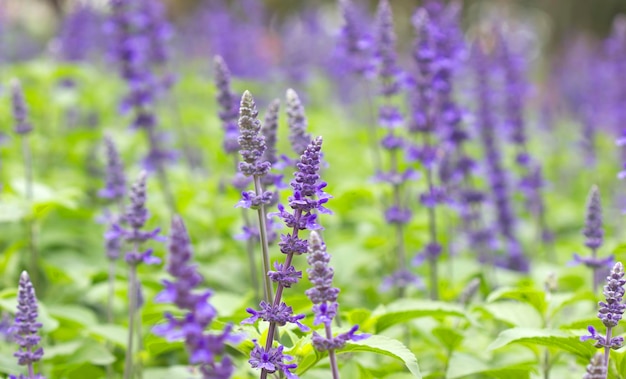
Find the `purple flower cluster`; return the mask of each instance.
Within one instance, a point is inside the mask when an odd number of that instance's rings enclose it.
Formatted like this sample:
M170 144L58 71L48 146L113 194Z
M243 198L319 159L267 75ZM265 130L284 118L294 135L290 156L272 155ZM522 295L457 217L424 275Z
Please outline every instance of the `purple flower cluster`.
M141 263L151 265L160 263L160 258L152 256L154 250L148 249L144 251L140 251L139 245L150 240L163 241L162 237L159 236L160 228L156 228L150 231L142 231L149 216L146 206L146 173L142 172L137 180L133 185L130 192L130 203L124 216L114 225L112 230L108 234L107 238L120 238L133 246L133 251L127 253L125 257L126 262L131 266L136 266ZM122 219L127 227L125 227L121 224Z
M217 314L216 310L208 301L212 294L211 290L197 291L198 287L204 279L192 262L193 253L191 243L186 228L182 219L178 217L173 217L169 247L169 257L166 268L175 281L163 280L165 289L156 296L155 302L174 303L184 314L180 318L168 312L165 315L167 322L153 328L153 333L162 336L171 341L183 339L189 355L190 364L198 365L203 378L222 379L230 378L234 370L233 364L229 357L225 355L225 343L237 343L241 341L241 336L232 333L232 325L227 325L220 334L211 334L206 332L214 320Z
M20 80L14 79L11 82L12 109L13 117L15 123L14 128L15 133L22 136L29 134L32 131L33 127L28 118L28 108L24 98L23 90L19 81Z
M320 351L334 350L341 349L348 340L356 341L364 339L370 336L365 334L355 335L355 333L358 329L358 324L351 328L349 332L343 333L333 337L331 329L332 320L336 317L338 309L338 299L339 289L332 286L334 271L329 265L330 257L326 250L326 246L317 232L312 231L308 242L308 255L307 260L310 266L307 270L310 282L315 286L305 292L313 304L314 321L314 325L324 324L325 330L325 336L320 335L314 331L312 341L315 348Z
M340 0L340 8L344 23L338 38L336 53L341 57L345 67L349 73L354 73L361 77L368 78L373 78L376 72L374 53L374 42L370 32L367 27L367 22L360 9L350 0Z
M116 202L121 212L126 192L126 178L123 165L116 147L113 141L110 137L105 137L104 141L106 150L107 160L105 183L105 187L99 191L98 195L102 198ZM124 215L107 212L105 218L108 223L108 227L105 233L105 248L107 257L111 260L117 260L120 254L122 242L122 238L121 234L117 232L117 225L122 222Z
M586 208L585 225L582 232L585 237L585 244L591 251L592 257L583 257L577 254L573 256L573 263L581 263L593 270L593 283L594 293L600 282L600 276L607 268L610 269L614 263L614 257L611 255L604 258L598 258L597 253L598 249L602 246L604 233L602 217L602 210L600 194L597 186L593 186L590 191L587 202Z
M92 6L87 3L77 3L69 14L63 19L59 34L56 41L59 57L65 60L74 62L85 61L101 46L105 43L100 26L102 22L101 14Z
M591 359L590 364L586 368L586 373L583 377L583 379L607 379L607 369L605 363L603 354L597 353Z
M238 100L231 88L231 76L228 68L221 56L214 56L214 79L217 90L216 98L220 108L219 117L222 122L222 127L224 131L223 147L225 152L229 154L235 153L240 149L237 141L238 133L237 123L239 116Z
M331 213L323 206L331 197L322 190L327 186L325 182L321 181L319 174L321 157L322 137L317 137L310 142L296 165L297 170L291 183L293 194L289 199L289 205L294 213L288 212L282 204L278 205L279 210L278 215L293 232L281 236L280 249L286 256L285 263L275 263L274 267L277 271L271 271L267 273L271 280L278 284L273 302L261 301L260 310L246 309L252 315L243 323L252 323L260 319L269 323L268 337L264 348L256 343L249 360L251 367L262 369L262 378L266 377L268 373L279 371L285 374L289 378L297 378L291 371L296 368L296 364L286 364L284 360L291 360L291 357L284 355L282 345L276 348L272 347L273 336L277 326L293 323L303 331L309 331L308 327L299 322L305 315L294 315L292 308L281 301L283 290L292 286L302 277L302 272L296 270L292 264L293 256L307 253L307 241L299 238L298 233L303 230L313 230L322 228L317 223L317 212L324 213Z
M286 93L287 122L289 129L289 141L294 152L299 156L303 154L311 140L311 135L307 133L308 124L304 108L300 99L296 92L292 89L288 89Z
M624 278L624 268L621 262L616 262L607 278L607 283L604 287L604 292L605 300L598 303L599 306L598 317L607 329L606 335L599 334L593 326L588 326L589 335L585 335L580 338L581 341L592 340L596 340L595 347L600 348L604 348L605 352L604 358L606 366L608 369L609 351L612 349L620 349L624 344L624 337L612 337L612 328L616 327L621 319L626 309L626 304L622 303L625 291L624 286L626 282Z
M144 161L145 169L161 171L165 163L174 160L176 156L174 152L164 149L164 137L155 129L158 123L155 107L156 98L162 91L170 86L171 82L170 78L159 78L154 72L155 66L163 65L166 57L163 47L170 32L170 27L165 19L163 5L158 2L143 0L111 0L110 4L112 12L112 16L108 25L108 30L113 40L113 50L111 54L118 64L122 78L127 82L128 92L121 104L122 112L134 111L132 128L143 129L147 135L150 149Z
M529 263L522 251L522 247L517 238L515 231L515 218L510 197L509 185L503 164L496 133L496 125L493 112L494 105L490 74L490 70L493 66L493 60L479 43L473 49L474 66L476 71L478 108L477 113L477 125L481 141L483 145L488 181L491 188L492 199L496 212L497 228L502 240L503 248L507 255L496 260L497 264L512 270L526 272L529 268Z
M38 307L37 300L34 289L27 272L23 271L20 277L18 289L18 299L17 311L14 324L11 331L20 349L14 355L18 360L18 364L24 366L28 366L29 375L9 376L13 379L31 379L35 378L40 379L44 378L40 375L34 375L34 371L33 364L41 360L44 353L43 348L37 346L42 338L37 334L42 324L37 322L38 312Z

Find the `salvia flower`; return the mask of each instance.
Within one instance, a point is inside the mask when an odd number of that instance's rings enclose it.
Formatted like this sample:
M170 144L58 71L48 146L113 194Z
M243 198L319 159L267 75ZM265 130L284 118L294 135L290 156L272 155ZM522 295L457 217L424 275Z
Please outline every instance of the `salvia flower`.
M287 121L290 133L289 134L289 139L292 149L298 156L303 154L311 140L311 135L307 133L307 119L305 113L304 107L297 93L292 89L287 89L286 95Z
M16 341L19 346L19 350L14 355L18 360L18 365L27 366L29 371L29 376L20 375L19 377L11 376L14 378L33 378L33 364L41 360L44 353L43 348L37 346L42 338L37 334L42 325L37 321L38 313L38 306L34 288L26 271L23 271L20 277L18 289L18 299L17 311L13 328L13 332ZM37 376L39 379L44 377Z
M626 282L624 278L624 268L621 262L616 262L607 278L607 283L604 287L604 292L605 300L598 303L599 306L598 317L607 329L606 335L600 334L591 326L588 327L589 335L585 335L581 337L581 341L591 340L596 340L595 347L600 348L604 348L605 352L604 356L606 367L608 367L609 353L610 349L618 349L622 347L624 343L623 337L612 337L612 328L616 327L621 319L626 309L626 304L623 303L624 291L624 286Z
M338 50L345 59L348 71L366 78L372 78L375 74L375 66L373 50L373 39L370 32L367 28L368 23L354 3L350 0L341 0L339 5L344 22L338 37Z
M315 286L305 292L313 304L313 311L315 315L314 321L314 325L324 324L326 332L324 337L314 331L312 340L314 346L318 351L323 351L341 349L348 340L358 341L366 338L370 335L363 334L357 335L354 333L358 330L358 326L354 326L350 331L333 337L331 330L331 325L333 320L337 314L339 289L332 286L334 271L329 265L331 256L327 253L325 244L317 232L312 231L309 239L308 254L307 260L310 267L307 271L310 282Z
M103 198L116 201L124 198L126 193L126 178L124 172L124 168L117 149L113 140L108 136L104 138L107 159L106 176L106 183L105 187L99 191L98 195Z
M242 97L240 108L239 125L239 133L238 141L243 161L239 163L239 170L246 176L265 176L269 171L272 165L267 161L263 161L262 158L266 149L265 139L261 133L261 124L258 118L258 112L254 101L249 91L245 91Z
M14 123L14 130L16 134L21 135L29 134L33 128L28 118L28 108L24 96L21 84L16 78L11 81L12 108Z
M284 346L280 345L276 348L270 347L269 349L265 349L258 344L256 340L252 340L255 346L251 352L249 363L252 365L250 367L264 370L268 373L274 373L278 371L285 375L287 379L297 379L298 377L290 371L297 368L297 364L287 364L283 362L293 360L293 357L288 355L283 354Z
M223 147L226 153L230 154L235 153L239 150L239 145L237 141L238 134L237 121L239 117L239 111L237 98L233 93L231 89L231 75L228 67L221 56L214 57L214 67L215 71L214 76L215 85L217 89L217 100L220 107L219 116L224 132Z
M193 254L191 243L186 228L182 219L177 216L172 219L172 226L170 235L169 254L166 270L173 277L175 281L163 280L165 289L157 295L155 301L175 304L184 313L179 318L168 312L165 316L167 322L153 328L153 333L162 336L171 341L183 339L189 355L191 364L198 365L204 379L223 379L230 378L234 370L234 366L231 360L225 353L225 343L239 343L242 336L232 333L232 325L227 325L221 333L215 334L205 332L211 325L217 315L217 311L208 301L212 295L211 290L199 290L198 286L202 283L203 277L197 270L197 266L192 262Z

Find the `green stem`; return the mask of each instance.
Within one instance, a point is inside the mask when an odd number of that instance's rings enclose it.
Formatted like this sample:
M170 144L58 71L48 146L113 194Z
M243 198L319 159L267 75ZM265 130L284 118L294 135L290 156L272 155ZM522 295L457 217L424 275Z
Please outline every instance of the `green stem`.
M340 379L340 377L337 363L336 356L334 349L329 349L328 352L329 356L332 375L333 379ZM331 327L329 323L325 323L325 327L326 337L329 340L333 338Z
M270 263L267 229L267 218L265 208L265 204L261 204L258 209L259 229L260 239L262 250L262 260L264 273L263 277L265 301L269 304L273 301L273 285L267 273L271 270ZM263 191L260 176L254 175L254 184L256 196L262 196Z
M128 320L129 324L128 329L127 346L123 379L128 379L132 378L133 368L133 343L134 335L135 313L137 306L137 291L136 287L137 281L136 279L137 275L137 268L135 264L131 264L129 268L129 287L128 292L129 306L128 313L129 317Z

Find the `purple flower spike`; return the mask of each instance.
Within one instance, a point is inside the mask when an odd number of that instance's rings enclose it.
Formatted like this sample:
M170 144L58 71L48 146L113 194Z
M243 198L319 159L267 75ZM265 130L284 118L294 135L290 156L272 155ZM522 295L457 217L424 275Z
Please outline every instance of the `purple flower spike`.
M595 251L602 246L604 232L603 228L601 200L598 187L594 185L591 190L588 197L586 210L585 225L583 230L583 234L586 238L585 243L586 246Z
M222 122L224 133L223 147L226 153L230 154L235 153L239 150L239 145L237 141L238 134L237 125L239 114L237 99L231 90L231 76L228 68L221 56L215 56L214 60L215 74L215 85L217 88L217 100L220 107L219 116Z
M277 141L277 136L278 122L280 107L280 99L275 99L269 105L266 113L262 129L262 133L265 138L266 148L262 160L266 161L273 165L278 162L276 145Z
M266 150L265 138L261 133L261 123L257 118L258 112L253 98L249 91L245 91L241 100L239 120L239 134L238 141L243 161L239 163L239 170L246 176L263 176L267 174L271 167L271 163L261 160Z
M225 343L239 343L242 336L232 333L232 325L227 325L221 333L217 334L205 332L214 320L217 314L216 310L208 301L212 294L210 290L200 291L196 289L203 280L203 276L197 271L197 266L192 263L193 253L191 243L186 229L182 219L176 216L172 221L168 261L166 267L167 271L175 280L171 282L166 280L162 282L166 288L156 296L155 302L167 302L175 304L184 313L182 317L175 317L168 313L164 314L167 322L153 328L153 333L169 340L183 339L190 358L190 363L198 365L203 379L229 379L234 371L234 365L230 359L225 353Z
M358 335L354 335L358 328L356 324L349 332L332 337L331 324L338 311L338 300L339 289L332 286L334 271L329 265L331 256L327 253L325 244L321 239L318 232L312 231L309 240L309 254L307 258L310 267L307 271L310 282L315 286L305 292L313 304L313 311L315 315L314 325L324 324L325 328L325 337L314 332L312 340L314 346L317 350L322 351L341 349L347 341L351 340L355 341L363 339L369 336L364 334Z
M17 312L15 318L15 322L12 328L12 332L20 349L14 355L18 360L18 364L24 366L28 366L31 375L33 371L33 363L41 360L44 353L43 348L37 346L42 338L37 334L42 324L37 322L38 312L38 307L37 300L34 289L27 272L23 271L20 277L18 291L18 299Z
M118 201L124 198L126 194L126 178L124 172L124 168L114 142L108 135L104 140L105 144L107 157L106 180L106 186L98 192L99 196L106 199Z
M349 71L366 78L372 78L375 74L376 69L373 54L373 41L372 37L367 29L367 22L360 13L359 10L351 0L340 0L340 6L341 12L344 20L344 24L339 35L338 49L345 58Z
M598 348L604 348L605 367L608 368L609 353L611 349L620 349L624 344L624 337L612 337L612 329L617 326L623 315L626 310L626 304L622 303L625 291L624 286L626 282L624 278L624 268L621 262L616 262L607 279L607 283L604 288L605 301L598 302L599 308L598 317L605 326L607 330L605 335L597 332L594 327L588 326L589 335L581 336L580 341L593 340L597 341L594 346Z
M19 81L20 80L14 79L11 81L12 109L15 126L14 124L14 130L16 134L23 135L29 134L34 129L28 119L28 108L24 98L23 90Z
M586 368L586 373L583 377L583 379L605 379L607 376L607 371L603 354L597 353L591 359L590 364Z
M293 89L288 89L286 93L286 103L288 120L287 121L290 130L289 138L293 151L298 155L302 155L305 151L311 140L311 135L307 133L307 121L304 108L298 95Z

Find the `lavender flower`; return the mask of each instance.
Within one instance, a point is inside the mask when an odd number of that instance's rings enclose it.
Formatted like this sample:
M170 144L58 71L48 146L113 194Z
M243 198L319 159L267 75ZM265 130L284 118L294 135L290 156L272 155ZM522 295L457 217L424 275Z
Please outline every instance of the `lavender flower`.
M190 358L190 364L198 365L204 379L223 379L230 378L234 370L234 365L230 359L225 353L225 343L237 343L241 341L241 336L232 333L232 325L227 325L220 334L212 334L205 332L213 322L217 313L214 307L207 302L212 295L212 291L208 290L198 292L197 287L202 283L203 278L192 261L193 252L189 237L183 221L180 217L175 216L172 221L169 249L169 257L166 268L175 281L163 280L165 289L156 296L155 301L173 303L185 313L180 317L176 317L169 312L165 312L166 323L153 327L153 333L171 340L183 339Z
M396 39L393 22L393 14L388 0L381 0L378 5L377 14L376 56L379 62L379 69L378 74L382 81L381 95L389 97L398 93L402 84L400 80L402 73L397 64L397 59L395 49L395 43ZM396 111L389 111L387 112L381 112L381 117L386 116L386 123L396 124ZM385 125L385 122L380 123Z
M23 90L19 81L20 80L14 79L11 82L12 103L13 107L12 109L14 122L15 123L14 128L15 133L22 136L29 134L33 129L32 125L28 119L28 108L24 98Z
M57 42L60 55L65 60L76 62L86 60L89 56L98 46L102 46L105 42L102 37L100 27L102 20L99 12L92 6L87 3L78 3L74 8L63 20Z
M238 134L237 123L239 112L237 99L231 90L231 77L229 69L221 56L214 56L214 66L215 70L214 77L215 85L217 89L217 100L220 107L219 118L221 119L224 132L223 148L227 154L231 154L236 153L239 149L239 145L237 141Z
M332 283L334 272L329 263L331 257L326 251L326 246L317 232L312 231L309 240L307 261L311 267L307 271L310 281L315 286L305 292L313 304L314 321L314 325L324 324L325 330L325 338L314 331L312 340L315 348L320 351L331 351L330 353L334 355L333 350L341 349L347 341L351 340L356 341L364 339L370 336L365 334L357 335L354 334L358 328L358 326L353 327L349 332L333 337L331 329L331 325L333 320L337 314L338 308L338 304L337 300L339 292L338 288L332 287ZM331 366L336 370L336 363L332 357L331 360Z
M278 121L280 106L280 99L275 99L269 105L266 113L262 129L262 133L265 139L266 149L263 155L262 159L273 165L278 162L276 142L277 144L277 137Z
M592 339L596 341L594 346L598 348L604 348L604 361L608 370L609 353L610 349L618 349L622 347L624 343L624 337L612 337L612 328L618 325L626 309L626 304L622 303L625 291L624 286L626 282L624 278L624 268L621 262L616 262L607 278L607 283L604 289L604 294L606 301L598 303L599 307L598 316L607 329L606 335L601 335L591 326L588 327L589 335L582 336L579 340L584 341Z
M23 379L44 378L39 375L35 376L33 364L41 360L44 353L43 348L37 346L41 339L37 332L42 327L41 323L37 322L38 312L37 300L34 289L27 272L23 271L20 277L18 291L18 305L12 332L15 336L15 339L19 346L19 350L14 355L18 360L18 364L24 366L28 366L29 375L10 376L13 378Z
M289 138L293 151L298 155L302 155L311 141L311 136L307 132L307 120L304 108L296 92L292 89L288 89L286 93L287 121L290 133Z

